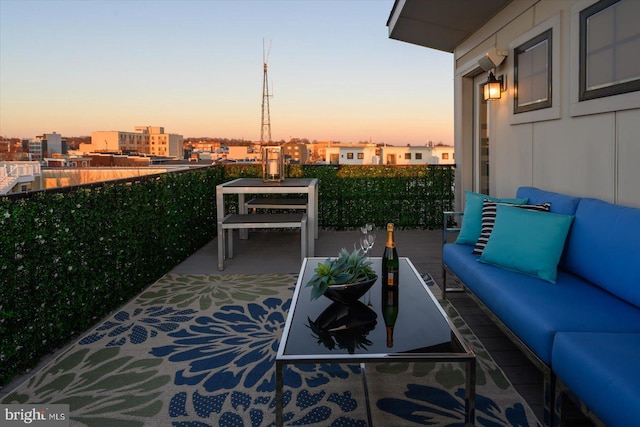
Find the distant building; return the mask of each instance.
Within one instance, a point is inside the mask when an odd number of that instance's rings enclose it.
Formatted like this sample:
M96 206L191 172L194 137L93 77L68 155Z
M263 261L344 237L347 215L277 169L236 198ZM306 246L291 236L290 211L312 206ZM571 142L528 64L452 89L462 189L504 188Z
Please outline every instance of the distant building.
M134 153L153 156L172 157L180 159L184 158L183 135L165 133L163 127L141 126L136 126L135 132L115 131L99 131L91 133L91 144L80 144L79 151L83 153L94 152L125 153Z
M0 162L0 195L16 192L30 191L33 187L33 183L41 176L41 165L39 161L12 161L8 162Z
M371 143L367 144L343 144L333 145L326 147L326 162L330 164L375 165L413 165L436 164L439 162L439 158L434 158L432 153L433 147L423 146L394 146L390 145L380 146Z
M123 155L111 153L92 153L88 154L85 154L83 158L90 160L90 166L95 167L147 167L151 165L151 160L149 157L133 156Z
M451 146L443 146L440 145L431 147L431 157L432 159L430 163L433 164L450 165L455 164L455 147Z
M389 165L418 165L433 164L432 153L432 147L424 146L391 146L388 145L380 147L380 164Z
M380 164L379 149L375 144L339 144L335 145L327 146L325 150L325 161L330 164L370 165L375 164Z
M288 162L301 164L305 164L309 158L309 151L306 144L299 142L289 142L282 145L285 158Z
M259 146L228 146L226 150L222 150L217 153L218 158L225 158L231 160L247 162L255 161L260 162L261 160L261 154Z
M91 166L92 157L78 157L76 156L66 157L57 156L53 158L45 158L44 162L47 168L86 168Z
M43 160L47 157L51 157L55 154L59 154L66 155L68 152L68 147L65 139L64 141L61 135L54 132L52 133L47 133L35 137L35 139L23 139L22 141L23 149L29 153L29 157L33 160Z
M200 141L192 141L188 143L193 151L198 151L215 152L222 147L220 142L206 140Z
M332 142L328 141L318 141L307 145L308 152L309 154L308 163L314 163L325 162L327 158L326 151L327 147L331 146Z

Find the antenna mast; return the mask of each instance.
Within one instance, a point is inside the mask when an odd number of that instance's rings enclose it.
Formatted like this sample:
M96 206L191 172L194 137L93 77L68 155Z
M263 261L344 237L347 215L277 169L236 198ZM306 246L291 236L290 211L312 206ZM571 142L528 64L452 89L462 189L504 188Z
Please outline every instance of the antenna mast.
M261 144L272 143L271 136L270 112L269 105L269 98L272 96L269 94L268 79L268 59L271 47L271 42L270 40L269 48L265 56L264 45L264 39L263 42L263 85L262 108L261 134L260 139Z

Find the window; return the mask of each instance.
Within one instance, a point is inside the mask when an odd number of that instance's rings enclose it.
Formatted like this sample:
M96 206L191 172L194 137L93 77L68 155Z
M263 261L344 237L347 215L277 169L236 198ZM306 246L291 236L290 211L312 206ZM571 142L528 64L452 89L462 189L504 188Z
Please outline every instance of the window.
M411 153L405 153L404 156L405 160L411 160Z
M354 157L353 153L352 152L348 152L350 153L347 153L347 159L353 159Z
M357 156L358 159L363 160L364 158L364 153L358 153Z
M417 160L421 160L422 158L422 153L416 153L415 155L415 159Z
M442 153L442 159L444 160L448 160L449 158L449 153Z
M579 100L582 101L640 90L640 62L637 57L640 47L640 27L637 20L640 15L640 2L633 0L602 0L581 11L579 19L580 47Z
M514 82L515 86L514 103L514 114L552 107L552 101L552 30L550 29L519 46L514 49Z

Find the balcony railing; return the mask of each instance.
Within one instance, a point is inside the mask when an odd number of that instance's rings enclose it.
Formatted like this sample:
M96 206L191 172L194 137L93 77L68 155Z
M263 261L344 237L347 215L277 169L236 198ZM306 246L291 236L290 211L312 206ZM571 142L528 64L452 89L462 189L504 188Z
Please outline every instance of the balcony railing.
M0 386L6 384L16 375L36 364L39 358L86 330L98 320L131 298L215 237L216 233L215 188L217 184L242 176L252 177L261 176L260 165L228 165L210 167L30 193L13 194L0 198L0 377ZM310 166L290 165L287 170L288 177L317 177L319 181L319 226L330 229L350 229L366 222L382 223L392 221L400 228L436 229L441 226L442 212L453 208L453 166L421 166L399 167L373 166ZM238 209L232 200L228 205L231 211Z

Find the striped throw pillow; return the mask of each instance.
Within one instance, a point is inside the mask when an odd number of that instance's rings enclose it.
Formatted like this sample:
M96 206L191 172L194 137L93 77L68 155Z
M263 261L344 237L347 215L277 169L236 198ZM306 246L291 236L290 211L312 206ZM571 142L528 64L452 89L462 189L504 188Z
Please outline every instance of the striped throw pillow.
M496 217L496 208L498 204L507 204L505 203L499 203L486 199L483 201L481 225L481 233L476 243L472 253L481 256L489 239L495 223ZM509 205L524 209L545 212L549 212L551 205L550 201L540 204L525 205L511 204Z

